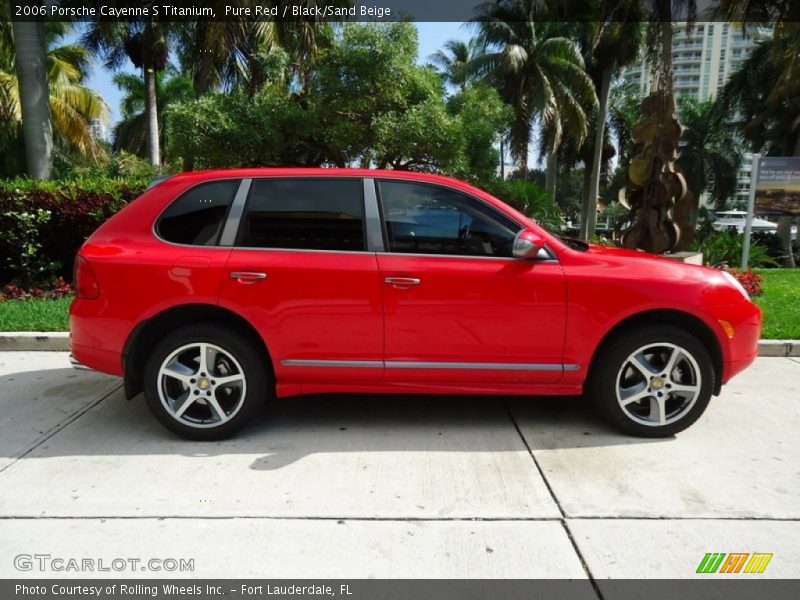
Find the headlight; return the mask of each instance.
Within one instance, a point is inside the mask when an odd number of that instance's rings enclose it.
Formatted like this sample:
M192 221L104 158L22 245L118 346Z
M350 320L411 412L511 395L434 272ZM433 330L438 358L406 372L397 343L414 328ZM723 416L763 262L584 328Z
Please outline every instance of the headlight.
M722 271L722 274L730 284L740 291L745 298L749 301L750 299L749 295L745 289L739 281L730 273L726 271Z

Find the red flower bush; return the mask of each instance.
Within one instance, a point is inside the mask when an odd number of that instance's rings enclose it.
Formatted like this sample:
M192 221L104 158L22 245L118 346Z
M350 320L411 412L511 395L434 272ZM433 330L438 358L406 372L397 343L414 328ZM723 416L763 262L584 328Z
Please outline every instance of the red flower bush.
M28 289L15 284L8 284L3 287L0 296L0 300L23 300L33 298L43 298L47 299L67 297L73 293L71 285L65 281L64 277L57 277L50 288L44 290L38 287L32 287Z
M65 297L70 295L74 292L71 286L63 277L59 276L56 279L53 285L53 290L51 293L52 297L59 298Z
M727 271L736 278L750 296L759 296L763 294L763 277L762 277L752 270L745 271L743 272L734 268L723 267L722 270Z

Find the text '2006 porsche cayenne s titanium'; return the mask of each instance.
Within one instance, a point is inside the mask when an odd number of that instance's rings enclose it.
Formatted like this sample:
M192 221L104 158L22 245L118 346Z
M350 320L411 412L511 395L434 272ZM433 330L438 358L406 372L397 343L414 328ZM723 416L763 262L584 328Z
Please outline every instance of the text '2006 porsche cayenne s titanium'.
M755 360L761 314L735 279L725 272L641 253L562 240L497 199L470 185L440 176L391 171L340 169L244 169L179 174L158 182L96 230L80 249L75 266L76 297L70 311L73 363L123 378L129 399L142 391L152 412L168 429L195 440L225 438L250 420L270 398L323 392L590 396L606 419L625 434L653 437L673 435L695 422L724 383Z

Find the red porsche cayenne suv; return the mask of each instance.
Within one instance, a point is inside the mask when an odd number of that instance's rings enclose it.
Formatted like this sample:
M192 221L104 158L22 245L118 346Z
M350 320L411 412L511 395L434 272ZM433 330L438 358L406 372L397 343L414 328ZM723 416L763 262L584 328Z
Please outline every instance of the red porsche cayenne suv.
M127 397L143 392L151 411L169 429L192 439L220 439L247 423L270 398L325 392L563 395L588 394L613 426L630 435L667 437L693 424L725 382L755 360L761 313L734 278L718 270L682 264L662 257L560 239L494 197L467 184L440 176L391 171L336 169L243 169L179 174L158 182L99 228L81 248L74 264L77 296L70 309L73 364L123 377Z

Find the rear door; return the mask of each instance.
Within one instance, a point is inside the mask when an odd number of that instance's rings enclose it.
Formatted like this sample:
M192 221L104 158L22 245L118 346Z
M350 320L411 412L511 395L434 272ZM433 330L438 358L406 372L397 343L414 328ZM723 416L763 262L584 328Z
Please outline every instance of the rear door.
M253 179L241 217L236 240L228 260L221 295L221 304L233 307L256 327L267 341L277 378L284 383L295 380L340 381L378 381L383 373L383 333L381 291L378 281L376 255L367 251L362 179L343 177L275 177Z

